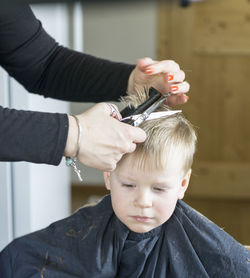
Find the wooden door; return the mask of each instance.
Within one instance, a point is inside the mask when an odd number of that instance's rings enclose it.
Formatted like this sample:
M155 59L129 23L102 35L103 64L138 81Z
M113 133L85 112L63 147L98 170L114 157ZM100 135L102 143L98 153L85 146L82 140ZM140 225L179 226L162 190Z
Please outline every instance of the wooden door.
M191 86L189 103L181 107L187 117L198 129L198 147L193 170L193 175L186 201L210 218L244 244L250 245L250 0L209 0L202 2L191 3L189 7L184 8L179 5L179 1L160 1L158 12L158 59L174 59L179 63L186 73L186 77Z

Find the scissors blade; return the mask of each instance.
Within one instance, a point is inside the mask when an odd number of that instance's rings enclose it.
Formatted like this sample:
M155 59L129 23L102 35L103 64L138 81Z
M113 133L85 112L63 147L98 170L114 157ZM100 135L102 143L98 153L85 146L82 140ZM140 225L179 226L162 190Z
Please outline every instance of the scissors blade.
M149 117L145 120L151 120L163 117L168 117L175 114L180 113L183 111L181 110L168 110L170 111L165 111L155 112L151 113Z
M160 97L160 99L159 99L148 108L135 120L133 125L136 126L138 126L148 118L150 114L158 108L166 99L169 95L171 93L169 93L165 95Z
M152 112L146 120L147 122L147 120L151 120L163 117L167 117L175 114L180 113L183 111L181 110L168 110L168 111ZM135 120L140 116L142 115L140 114L136 114L138 115L135 115L128 117L122 119L121 121L123 121L129 119Z

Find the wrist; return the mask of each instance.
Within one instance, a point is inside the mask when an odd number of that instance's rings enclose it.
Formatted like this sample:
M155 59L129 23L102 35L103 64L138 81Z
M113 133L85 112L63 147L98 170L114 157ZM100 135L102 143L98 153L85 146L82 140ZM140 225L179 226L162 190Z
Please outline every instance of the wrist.
M78 132L79 134L77 123L73 116L69 115L68 116L68 133L65 150L64 152L64 156L73 157L76 155L78 146Z

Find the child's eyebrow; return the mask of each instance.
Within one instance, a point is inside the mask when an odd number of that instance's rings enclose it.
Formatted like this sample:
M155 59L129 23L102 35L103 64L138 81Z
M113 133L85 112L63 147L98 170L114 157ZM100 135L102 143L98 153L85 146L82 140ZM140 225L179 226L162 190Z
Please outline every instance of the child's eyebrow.
M162 181L157 182L157 181L151 184L154 186L157 186L163 188L171 188L172 186L170 180L165 180L167 181L164 181L160 182Z
M165 187L170 187L165 183L153 183L154 186Z
M155 186L163 188L168 188L171 186L165 182L163 183L153 183L153 186Z
M125 175L120 175L118 176L120 180L121 181L126 182L124 181L128 182L131 181L136 182L137 180L132 178L132 177L128 175L129 176Z

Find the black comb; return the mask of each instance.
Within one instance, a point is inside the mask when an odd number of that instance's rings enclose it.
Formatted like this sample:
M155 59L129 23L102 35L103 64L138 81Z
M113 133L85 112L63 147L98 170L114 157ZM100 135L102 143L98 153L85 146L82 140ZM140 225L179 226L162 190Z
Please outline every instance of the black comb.
M120 113L123 119L124 118L139 114L141 114L162 96L162 94L154 88L152 86L149 90L149 97L145 102L141 104L137 107L125 107ZM129 119L122 121L125 123L130 124L134 121L133 120L129 118Z

